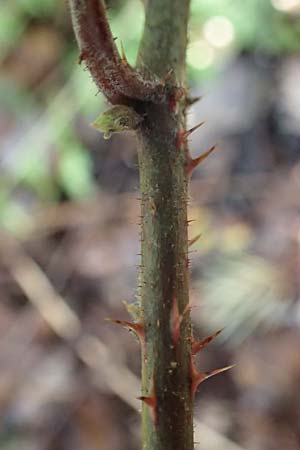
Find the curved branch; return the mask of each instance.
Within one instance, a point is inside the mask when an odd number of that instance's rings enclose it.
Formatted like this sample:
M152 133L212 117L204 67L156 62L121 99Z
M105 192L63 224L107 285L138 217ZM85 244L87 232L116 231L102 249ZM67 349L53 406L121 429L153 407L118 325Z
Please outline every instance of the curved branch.
M114 41L107 18L103 0L69 0L71 10L73 25L80 50L80 61L84 60L96 84L109 101L113 104L127 104L132 100L152 101L156 103L160 103L166 100L166 90L164 84L156 79L146 79L134 69L124 60L120 56Z

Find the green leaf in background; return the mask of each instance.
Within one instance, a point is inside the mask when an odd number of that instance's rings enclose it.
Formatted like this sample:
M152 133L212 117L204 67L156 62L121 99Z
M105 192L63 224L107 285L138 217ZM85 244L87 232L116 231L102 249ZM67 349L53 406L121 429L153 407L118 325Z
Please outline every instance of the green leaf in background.
M219 65L243 50L260 52L265 54L274 55L300 50L300 19L295 10L286 8L286 12L275 6L279 3L274 0L220 0L192 0L191 8L190 41L188 52L189 75L192 79L205 79L213 77L216 73ZM300 11L300 4L297 10Z
M14 44L20 36L25 28L26 24L20 14L17 14L17 10L16 5L9 4L11 5L3 6L2 4L0 11L0 60L3 60L5 56L9 50Z
M0 0L0 60L11 54L14 59L14 49L18 49L31 26L32 22L51 24L63 41L64 55L53 73L53 78L31 88L21 85L10 76L10 72L4 70L0 80L1 109L15 126L17 136L21 129L22 135L21 143L13 136L13 151L8 150L11 161L9 176L5 181L11 192L20 186L29 192L36 200L59 201L59 186L73 199L84 197L93 191L94 187L92 167L89 154L78 141L78 137L71 125L78 116L87 124L106 106L102 96L97 94L97 89L83 65L74 69L74 60L79 56L74 37L70 37L69 22L64 13L67 7L63 0ZM213 78L218 72L220 66L245 49L254 52L258 51L271 54L294 52L300 49L300 19L296 13L286 12L275 7L281 0L191 0L190 44L188 48L189 78L196 81ZM122 41L129 62L134 65L144 21L144 12L141 0L123 0L115 3L121 6L109 8L109 19L120 50ZM53 171L53 158L55 167Z
M28 13L33 16L41 17L50 16L54 14L63 6L63 2L55 0L18 0L18 4L23 10L23 11Z

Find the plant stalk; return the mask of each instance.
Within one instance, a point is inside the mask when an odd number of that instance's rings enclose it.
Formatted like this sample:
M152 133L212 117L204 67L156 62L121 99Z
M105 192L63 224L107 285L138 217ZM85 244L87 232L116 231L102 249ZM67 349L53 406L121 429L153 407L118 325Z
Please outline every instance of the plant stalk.
M144 450L193 450L193 432L190 364L191 358L191 326L188 306L189 297L187 211L187 191L188 177L187 170L188 156L186 142L180 142L179 137L185 129L186 90L183 89L180 99L175 100L174 104L167 102L162 104L144 103L142 109L145 119L138 131L138 150L140 177L140 187L142 200L141 209L141 257L140 290L145 336L145 342L142 363L142 396L149 400L144 402L142 412L143 446ZM138 67L146 73L149 71L162 78L172 69L172 82L185 89L185 60L187 40L187 26L189 10L189 0L149 0L147 4L144 34L141 43L138 58Z

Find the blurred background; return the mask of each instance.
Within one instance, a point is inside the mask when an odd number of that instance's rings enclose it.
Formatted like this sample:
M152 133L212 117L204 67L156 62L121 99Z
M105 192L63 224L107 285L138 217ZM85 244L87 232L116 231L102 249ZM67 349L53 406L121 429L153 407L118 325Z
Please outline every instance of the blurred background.
M0 0L0 414L0 450L140 450L139 381L140 362L138 345L129 333L104 321L106 317L127 318L121 301L133 302L137 295L139 197L136 143L131 133L116 135L107 141L89 125L107 106L84 68L78 65L78 52L72 31L67 3L60 0ZM225 326L225 331L198 358L197 364L206 371L236 362L234 370L201 384L195 400L195 439L200 450L299 450L300 445L300 151L300 5L299 0L192 0L187 69L191 93L203 98L189 110L189 126L205 120L207 124L191 136L191 152L196 156L217 142L218 146L214 154L194 172L190 188L190 239L201 232L202 237L191 249L191 292L194 333L200 338ZM143 9L140 0L112 0L108 2L110 21L118 46L122 41L129 61L134 64L143 23Z

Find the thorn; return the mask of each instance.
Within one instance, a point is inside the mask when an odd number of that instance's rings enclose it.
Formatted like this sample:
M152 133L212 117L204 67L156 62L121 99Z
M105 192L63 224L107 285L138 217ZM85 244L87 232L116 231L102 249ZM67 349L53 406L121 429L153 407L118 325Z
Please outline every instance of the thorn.
M194 159L193 160L190 156L188 159L187 167L187 171L188 175L191 174L191 173L194 169L196 167L202 162L215 150L216 146L216 145L213 146L208 149L208 150L198 157Z
M157 423L157 414L156 405L156 401L155 397L149 396L139 396L141 397L137 397L137 399L142 401L148 405L149 406L152 419L155 424Z
M211 377L226 371L234 367L235 365L236 364L217 369L207 372L198 372L194 364L193 359L194 358L191 358L190 369L191 381L192 379L191 388L191 393L192 399L194 399L196 391L198 387L202 382Z
M121 57L123 61L126 65L129 65L125 52L122 40L120 43L121 49Z
M149 396L141 396L136 398L138 399L145 402L147 405L153 407L155 403L155 401L153 397Z
M177 346L179 340L180 334L180 327L183 319L185 315L190 309L191 308L189 304L185 306L185 307L182 313L179 312L178 303L176 298L174 295L172 303L171 316L171 318L170 316L172 335L172 341L175 347Z
M196 96L194 97L187 97L186 100L186 104L187 106L191 106L199 101L204 97L200 96Z
M186 140L192 133L206 123L205 122L204 120L203 122L201 122L190 129L185 131L179 132L177 136L177 148L181 148L182 145Z
M135 322L137 323L125 321L116 319L108 318L106 320L116 324L120 325L125 328L131 331L134 331L140 340L140 342L143 344L145 342L145 338L144 325L140 322Z
M188 241L188 247L192 246L193 244L199 240L202 235L201 233L197 235L193 238L189 240Z
M219 374L229 370L235 367L237 365L235 364L231 364L233 365L226 366L222 368L217 369L207 372L205 372L206 376L205 380L211 377Z
M192 354L196 354L206 346L220 334L224 329L223 327L222 329L220 329L213 334L207 337L201 341L199 342L192 340Z
M137 397L137 399L142 401L149 406L152 419L155 425L157 422L157 402L156 395L155 391L153 377L152 379L152 388L150 396L143 396Z
M190 129L186 131L185 132L186 137L188 137L190 135L199 128L206 123L205 122L204 120L203 122L201 122Z

